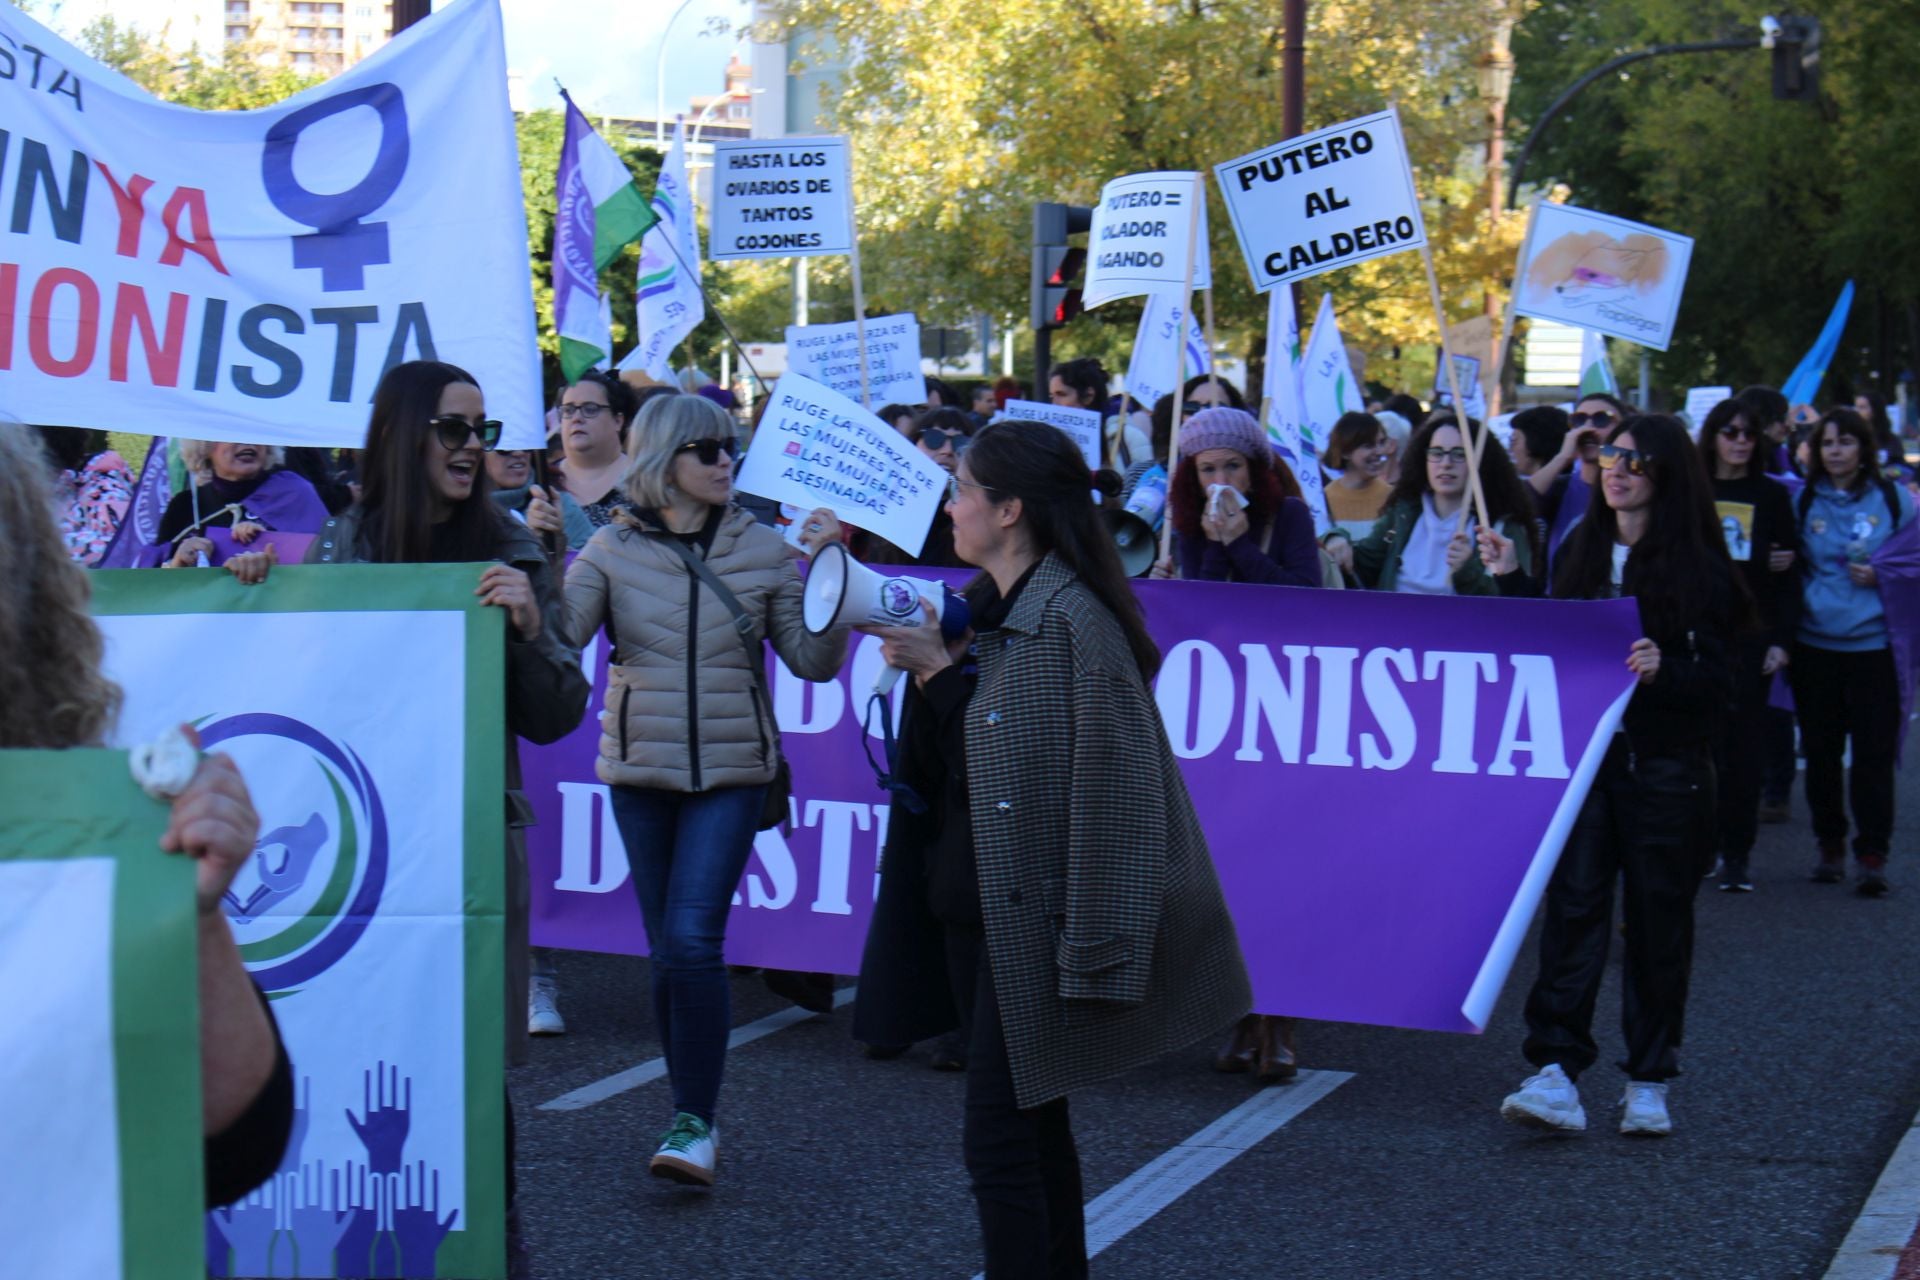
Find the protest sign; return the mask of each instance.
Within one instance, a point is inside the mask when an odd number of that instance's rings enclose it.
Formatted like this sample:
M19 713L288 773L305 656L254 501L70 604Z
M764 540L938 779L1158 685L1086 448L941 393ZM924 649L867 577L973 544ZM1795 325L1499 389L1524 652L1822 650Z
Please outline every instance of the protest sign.
M743 491L808 510L824 505L841 518L917 556L947 488L948 474L897 431L847 397L796 372L788 372L773 388L767 408L735 483Z
M280 566L262 586L244 587L223 571L112 571L93 574L94 609L107 641L106 673L126 692L117 741L141 742L182 721L197 724L204 743L234 756L262 819L256 855L229 888L224 905L247 967L272 1000L294 1069L303 1116L281 1168L266 1188L207 1218L205 1269L215 1277L286 1274L272 1259L298 1251L303 1275L505 1277L503 1082L504 818L504 613L475 601L478 566ZM232 653L298 655L267 680L183 680Z
M505 422L504 447L540 448L545 432L518 149L510 107L498 0L469 0L433 14L341 74L280 104L249 111L197 111L146 97L10 5L0 9L0 43L33 50L36 89L12 79L4 159L14 232L0 274L0 359L10 412L29 422L83 426L134 422L146 433L250 443L359 447L373 388L386 369L408 358L439 358L474 371L484 381L488 414Z
M1481 383L1481 362L1478 357L1466 355L1451 355L1452 369L1450 378L1444 361L1449 358L1443 350L1437 363L1432 399L1438 404L1451 405L1453 397L1451 386L1456 382L1466 402L1465 406L1468 417L1484 422L1486 417L1486 399Z
M1092 217L1082 303L1090 309L1112 299L1145 294L1164 294L1178 302L1188 278L1187 248L1191 240L1196 245L1191 290L1211 289L1204 178L1198 171L1140 173L1111 180L1103 190Z
M1150 413L1160 397L1176 393L1180 385L1179 368L1184 367L1189 376L1208 372L1212 366L1211 354L1200 324L1184 312L1177 298L1158 293L1147 295L1126 372L1125 391ZM1185 351L1180 350L1182 328L1185 332Z
M1317 436L1308 420L1303 394L1303 359L1301 337L1291 289L1277 289L1269 292L1268 341L1262 396L1263 423L1272 447L1293 473L1314 518L1316 534L1323 536L1332 528L1319 459L1323 437Z
M768 139L715 139L707 256L713 261L851 254L854 250L850 152L845 136Z
M1513 313L1569 324L1664 351L1669 345L1690 261L1692 239L1660 229L1569 205L1537 204L1515 275Z
M1713 408L1720 403L1733 397L1733 389L1729 386L1690 388L1686 396L1685 411L1688 421L1697 432Z
M1378 257L1424 247L1428 240L1396 111L1388 110L1302 135L1215 166L1215 173L1257 292Z
M871 400L876 404L920 405L926 402L926 386L921 368L920 327L913 313L872 317L865 321ZM861 395L858 343L859 330L854 323L786 327L786 348L791 369L857 402Z
M8 1276L159 1280L201 1274L203 1195L195 873L191 861L159 852L169 810L133 784L125 752L0 750L0 1099L0 1232Z
M1023 420L1040 422L1060 428L1079 445L1091 470L1103 466L1103 421L1100 412L1090 409L1009 398L997 420Z
M1155 693L1219 871L1262 1012L1440 1030L1482 1029L1634 683L1622 660L1639 631L1633 601L1563 602L1323 591L1192 582L1134 583L1165 661ZM808 971L857 972L890 813L862 751L882 725L861 726L868 692L882 665L878 638L860 637L838 679L810 684L770 661L773 702L793 771L791 832L761 831L734 901L727 946L729 962ZM553 747L523 750L527 793L540 819L530 832L535 944L639 955L646 942L606 787L593 777L600 733L594 719ZM585 655L604 703L606 646L597 635ZM958 586L967 572L918 570ZM1433 822L1434 813L1472 813L1473 822Z

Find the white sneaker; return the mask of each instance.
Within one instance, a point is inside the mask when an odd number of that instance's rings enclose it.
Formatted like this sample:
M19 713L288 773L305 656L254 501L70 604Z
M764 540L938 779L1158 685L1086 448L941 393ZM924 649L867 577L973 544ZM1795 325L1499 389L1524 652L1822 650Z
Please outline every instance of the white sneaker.
M566 1030L565 1022L557 1008L557 983L553 977L537 976L532 978L529 990L528 1021L528 1031L530 1035L543 1036L555 1036L564 1034Z
M1549 1064L1523 1082L1518 1090L1502 1101L1501 1118L1519 1125L1569 1133L1585 1131L1586 1119L1574 1081L1570 1080L1558 1064Z
M1672 1132L1672 1123L1666 1102L1668 1086L1664 1083L1644 1082L1628 1082L1622 1100L1624 1110L1619 1130L1623 1135L1638 1136L1669 1136Z
M717 1130L694 1115L680 1111L650 1162L649 1170L654 1176L667 1178L684 1184L710 1186L714 1183L717 1160Z

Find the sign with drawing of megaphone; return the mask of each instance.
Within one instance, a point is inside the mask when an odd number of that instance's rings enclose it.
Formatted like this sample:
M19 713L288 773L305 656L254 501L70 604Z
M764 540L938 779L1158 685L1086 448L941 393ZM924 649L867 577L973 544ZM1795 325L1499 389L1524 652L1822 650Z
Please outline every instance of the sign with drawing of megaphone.
M964 634L970 623L970 611L964 598L937 581L909 577L884 575L852 558L840 543L826 543L814 557L806 579L803 601L803 625L814 635L842 626L917 626L923 621L922 597L938 602L943 637L950 641ZM901 673L898 668L887 667L875 682L874 693L888 694Z

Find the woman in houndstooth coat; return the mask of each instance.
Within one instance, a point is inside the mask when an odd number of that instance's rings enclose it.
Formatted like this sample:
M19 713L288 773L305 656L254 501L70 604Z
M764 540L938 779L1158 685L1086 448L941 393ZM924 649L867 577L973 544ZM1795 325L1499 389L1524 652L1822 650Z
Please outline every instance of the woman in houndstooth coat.
M1091 500L1086 465L1076 445L1058 429L1024 421L988 426L964 453L950 491L956 553L986 571L968 591L974 633L948 646L934 620L919 628L884 630L886 660L913 674L894 769L896 790L879 894L862 968L854 1035L870 1043L908 1043L960 1026L969 1048L964 1152L982 1222L988 1278L1086 1275L1079 1165L1068 1121L1066 1094L1186 1045L1246 1012L1252 999L1234 930L1197 820L1149 688L1160 659Z

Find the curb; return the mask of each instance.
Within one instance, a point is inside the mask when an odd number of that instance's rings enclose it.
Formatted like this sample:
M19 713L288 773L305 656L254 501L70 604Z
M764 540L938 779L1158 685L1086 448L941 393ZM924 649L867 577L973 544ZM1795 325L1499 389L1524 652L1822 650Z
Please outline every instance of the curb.
M1825 1274L1825 1280L1920 1280L1920 1115L1916 1119L1894 1151L1860 1213Z

